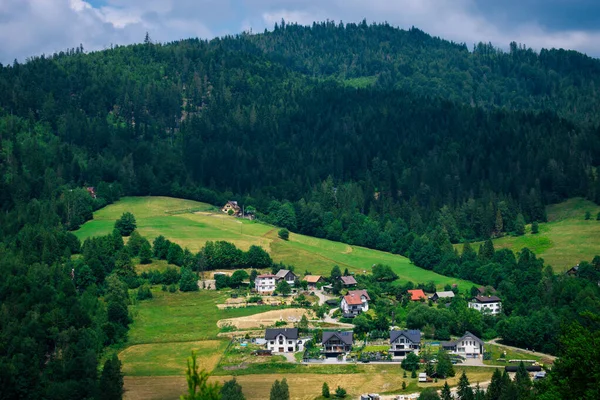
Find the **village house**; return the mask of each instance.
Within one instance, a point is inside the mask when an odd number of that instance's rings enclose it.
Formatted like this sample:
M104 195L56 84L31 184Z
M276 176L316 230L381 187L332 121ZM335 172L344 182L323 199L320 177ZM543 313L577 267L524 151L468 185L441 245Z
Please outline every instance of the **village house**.
M324 280L322 276L318 275L308 275L303 278L307 282L309 290L313 290L317 289L317 284L322 283L323 283Z
M242 211L237 202L238 201L228 201L223 207L221 210L224 213L235 216L242 216Z
M264 274L262 275L258 275L255 279L255 288L256 292L261 293L271 293L275 291L276 285L276 275L268 274Z
M282 269L277 272L276 277L277 282L284 280L291 286L294 286L296 278L297 278L295 274L288 270Z
M436 302L440 299L451 299L455 297L455 295L453 291L440 291L442 292L437 292L432 296L429 298L433 301Z
M302 343L299 339L299 332L298 328L292 328L274 329L268 328L265 333L266 347L273 352L285 353L294 352L300 349Z
M95 187L86 187L86 190L90 196L94 199L98 198L96 192Z
M353 276L341 276L340 278L342 282L342 286L345 287L352 287L356 286L357 282Z
M419 354L421 343L421 330L392 330L390 333L390 348L388 351L392 356L404 358L410 353Z
M347 295L343 297L340 303L340 308L344 317L354 317L361 313L369 310L368 302L370 298L366 290L355 290L353 291L349 291Z
M416 289L414 290L409 290L407 291L411 297L411 301L419 301L422 299L427 300L427 296L425 294L422 289Z
M462 337L455 341L442 342L441 345L444 349L454 354L458 354L467 358L475 358L479 357L483 354L484 350L484 342L480 339L471 333L467 331Z
M327 357L334 357L351 351L352 346L353 342L353 331L339 331L327 331L323 332L322 343L323 348L322 353Z
M495 315L501 313L501 299L496 296L476 296L472 301L468 303L468 307L474 309L478 310L478 311Z

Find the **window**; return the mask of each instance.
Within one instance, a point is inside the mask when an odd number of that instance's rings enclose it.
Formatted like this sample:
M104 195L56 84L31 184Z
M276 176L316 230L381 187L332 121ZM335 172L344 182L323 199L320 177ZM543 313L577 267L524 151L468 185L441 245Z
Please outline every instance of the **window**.
M274 341L272 340L271 339L270 344L274 344Z
M288 341L288 344L292 344L292 341Z

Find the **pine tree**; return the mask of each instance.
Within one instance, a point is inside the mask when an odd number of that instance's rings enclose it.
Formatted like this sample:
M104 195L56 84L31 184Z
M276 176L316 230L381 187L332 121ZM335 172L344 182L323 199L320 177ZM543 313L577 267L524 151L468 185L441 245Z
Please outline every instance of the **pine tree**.
M502 392L502 387L503 383L502 379L502 375L499 369L495 369L492 376L491 381L488 387L486 396L487 400L499 400Z
M142 243L139 254L141 264L151 264L152 262L152 251L150 243L147 240Z
M531 380L529 375L523 362L520 362L515 375L515 381L517 389L519 393L519 398L524 398L529 392L531 388Z
M450 387L446 381L441 391L441 400L453 400L452 395Z
M536 234L539 233L539 225L537 221L533 221L531 227L531 232L532 234Z
M192 351L192 356L188 358L188 361L186 375L186 379L188 386L188 390L187 394L179 396L181 400L221 400L220 385L217 383L208 384L209 374L204 369L200 370L197 361L196 353Z
M458 398L461 400L474 400L474 394L472 389L470 386L467 376L464 371L459 379L459 381L457 391Z
M330 396L330 389L327 383L328 382L324 382L322 388L322 396L326 398L329 398Z
M515 235L520 236L525 234L525 221L523 215L519 213L515 221Z
M104 367L101 375L99 385L100 387L99 400L120 400L123 396L123 375L121 371L121 363L116 354L113 354L113 357L109 359L104 363Z
M198 291L199 289L197 282L199 281L195 273L191 271L191 269L184 267L181 270L181 277L179 283L179 289L183 292Z
M280 383L277 379L274 383L271 389L270 396L270 400L289 400L290 396L289 395L289 389L285 377Z
M129 212L125 212L115 223L114 228L119 231L122 236L129 236L136 228L136 222L135 218L133 214Z
M496 213L495 225L495 229L496 235L500 236L502 234L504 227L502 214L499 208Z
M487 239L483 245L479 255L480 259L487 262L491 261L494 257L495 251L493 243L491 239Z

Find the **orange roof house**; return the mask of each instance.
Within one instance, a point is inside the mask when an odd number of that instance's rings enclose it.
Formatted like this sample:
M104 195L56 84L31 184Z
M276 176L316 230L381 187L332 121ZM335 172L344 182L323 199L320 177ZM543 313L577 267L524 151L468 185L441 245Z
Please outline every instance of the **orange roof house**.
M422 289L418 289L414 290L410 290L406 291L411 295L411 301L418 301L422 299L423 299L427 300L427 296L425 294Z
M321 282L322 282L322 276L318 275L308 275L303 278L310 284L315 284Z

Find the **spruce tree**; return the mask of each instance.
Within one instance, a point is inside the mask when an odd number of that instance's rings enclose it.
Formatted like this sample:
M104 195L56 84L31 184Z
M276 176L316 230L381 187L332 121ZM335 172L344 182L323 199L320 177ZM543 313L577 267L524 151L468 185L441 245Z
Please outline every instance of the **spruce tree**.
M141 264L151 264L152 262L152 251L150 243L146 240L141 244L139 255Z
M113 354L113 357L109 359L104 363L104 367L101 375L99 385L100 387L99 400L120 400L123 396L123 375L121 371L121 363L116 354Z
M240 384L234 378L224 383L224 384L220 391L221 400L245 400L245 396L242 392L242 388Z
M184 292L197 291L199 290L198 283L197 285L198 279L196 274L186 267L182 267L181 270L181 277L179 283L179 287L180 291Z
M493 373L490 383L488 387L486 396L487 400L499 400L502 392L502 384L503 386L502 374L499 369L496 368Z
M322 396L325 398L329 398L330 396L330 389L327 383L328 382L324 382L322 388Z
M453 400L452 395L450 387L446 381L441 391L441 400Z
M457 391L458 398L461 400L474 400L474 394L472 389L470 386L466 372L465 374L464 370L459 380Z

